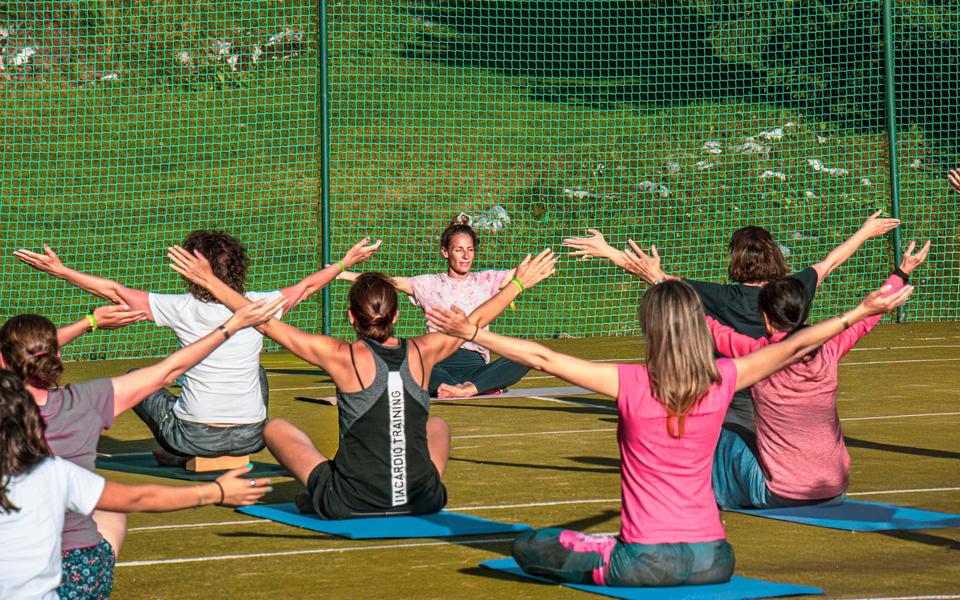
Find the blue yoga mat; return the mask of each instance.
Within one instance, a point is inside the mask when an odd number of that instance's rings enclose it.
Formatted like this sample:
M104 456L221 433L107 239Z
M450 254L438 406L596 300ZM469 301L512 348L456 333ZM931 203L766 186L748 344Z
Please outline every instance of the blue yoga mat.
M667 587L650 587L620 588L592 585L564 583L563 586L591 593L615 598L653 600L740 600L745 599L803 595L821 595L824 591L814 587L772 582L733 576L729 582L721 584L698 585ZM504 558L482 562L481 566L519 577L547 583L557 584L558 582L528 574L519 567L513 558Z
M726 509L735 512L778 520L828 528L859 532L960 527L960 515L941 513L885 504L845 500L839 503L768 509Z
M300 514L294 503L259 505L237 508L241 513L315 531L352 539L385 539L451 537L511 533L529 530L529 526L492 521L472 516L444 511L432 515L380 517L340 520L325 520L313 515Z

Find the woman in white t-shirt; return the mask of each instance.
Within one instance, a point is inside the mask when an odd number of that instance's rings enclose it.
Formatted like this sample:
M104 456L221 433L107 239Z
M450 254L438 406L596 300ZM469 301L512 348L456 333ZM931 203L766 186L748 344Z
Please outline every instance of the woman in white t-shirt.
M9 371L0 370L0 513L0 538L3 542L3 552L0 556L0 598L7 600L30 599L56 600L61 577L61 532L66 512L89 514L97 508L117 512L164 512L213 504L250 505L271 489L269 479L248 480L241 477L250 467L232 470L211 483L192 486L131 485L114 483L62 459L52 456L44 438L45 425L38 408L19 376Z
M262 433L267 416L268 390L266 375L259 362L263 336L253 328L240 331L185 374L180 397L163 388L141 402L134 410L151 430L162 450L155 453L162 464L185 464L190 456L241 456L255 453L265 448ZM205 289L188 283L186 294L157 294L127 287L111 280L80 272L65 266L49 246L44 246L42 254L20 249L13 256L30 266L64 280L88 292L145 313L146 319L173 330L181 347L193 343L229 318L231 311L214 300ZM245 288L249 260L246 250L238 240L221 231L198 230L189 234L183 244L184 249L206 256L220 279L252 301L264 300L269 302L281 296L287 301L281 315L289 311L333 280L340 271L337 264L309 276L293 286L270 292L247 292ZM379 243L367 246L367 238L348 251L341 261L344 266L350 266L366 259L379 247Z
M409 296L412 302L424 311L437 306L446 308L455 305L469 313L497 294L503 288L514 280L515 270L493 270L471 271L480 242L476 232L468 225L454 222L444 230L440 239L441 254L448 264L445 273L419 275L412 277L392 277L395 287ZM440 398L470 397L478 394L501 391L516 383L529 371L528 367L503 358L490 362L490 351L472 341L465 341L453 355L435 366L432 370L428 388L431 394ZM359 274L346 272L338 278L354 282Z

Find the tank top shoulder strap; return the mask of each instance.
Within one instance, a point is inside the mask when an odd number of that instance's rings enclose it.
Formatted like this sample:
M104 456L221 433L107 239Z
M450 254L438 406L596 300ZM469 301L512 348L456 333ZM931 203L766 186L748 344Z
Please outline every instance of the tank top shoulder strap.
M417 354L420 363L421 375L420 381L421 387L426 388L425 375L425 371L424 364L421 351L418 345L415 340L410 340L410 343L413 347ZM408 371L409 369L409 359L408 361Z
M361 389L364 389L364 385L361 377L358 370L356 362L355 355L352 342L348 345L350 354L351 362L356 376Z

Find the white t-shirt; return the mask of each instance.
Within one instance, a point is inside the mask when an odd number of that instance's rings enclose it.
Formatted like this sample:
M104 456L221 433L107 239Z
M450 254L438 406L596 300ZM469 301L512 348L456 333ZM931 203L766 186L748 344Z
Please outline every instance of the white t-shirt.
M182 393L174 409L175 416L186 421L210 423L248 424L263 421L268 415L263 401L259 377L259 355L262 349L263 335L253 328L246 328L239 331L186 373ZM172 328L181 346L185 346L207 335L228 319L233 314L226 306L213 302L203 302L190 294L169 295L151 293L148 298L156 325ZM279 291L269 292L250 292L245 295L251 301L267 300L272 301L281 295Z
M93 512L104 488L105 480L99 476L58 457L53 457L45 460L28 472L11 478L7 488L7 497L20 511L0 512L0 598L7 600L30 599L56 600L61 578L61 537L66 511L87 515Z

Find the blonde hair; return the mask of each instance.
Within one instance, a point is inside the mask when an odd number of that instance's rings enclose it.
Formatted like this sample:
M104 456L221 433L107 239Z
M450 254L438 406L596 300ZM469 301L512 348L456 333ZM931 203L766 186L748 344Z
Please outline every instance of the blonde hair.
M713 340L706 322L702 302L691 286L679 280L670 280L654 286L645 294L639 309L640 323L646 338L646 365L653 396L665 407L668 414L667 429L671 437L678 438L684 435L686 416L706 394L710 385L720 383L721 376L713 357Z

